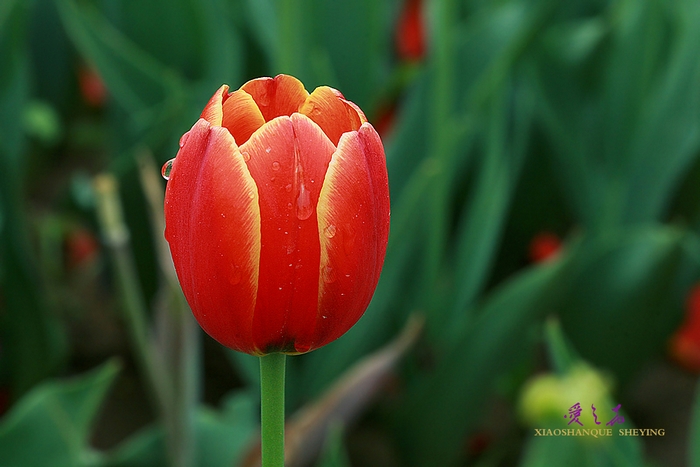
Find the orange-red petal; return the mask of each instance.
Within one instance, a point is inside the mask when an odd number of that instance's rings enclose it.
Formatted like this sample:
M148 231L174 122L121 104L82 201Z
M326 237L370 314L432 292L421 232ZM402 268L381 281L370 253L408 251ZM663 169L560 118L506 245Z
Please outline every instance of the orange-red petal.
M279 117L267 123L240 148L248 162L249 170L258 185L260 196L261 232L260 276L256 311L253 326L256 345L261 353L276 351L304 352L310 349L298 345L298 337L313 327L317 308L318 284L318 268L320 253L316 215L316 206L327 168L335 147L316 124L302 114L294 114L290 117Z
M223 118L223 102L227 99L229 86L227 85L222 85L210 99L199 117L208 121L213 126L221 126Z
M259 270L260 238L260 218L257 187L233 138L225 128L210 125L206 120L200 119L188 134L173 164L166 190L165 203L166 235L181 286L197 320L205 331L225 346L249 353L256 351L252 346L252 322L256 301Z
M279 116L290 116L299 109L300 105L304 102L308 94L303 85L298 79L288 75L279 75L274 78L265 77L252 80L244 84L241 89L250 94L257 104L265 120L269 121Z
M229 94L223 105L223 117L222 126L228 129L239 146L248 140L252 134L266 122L257 105L251 96L245 90L240 89Z
M383 149L378 136L370 124L366 124L357 132L347 133L342 137L329 165L318 206L318 225L321 244L321 259L319 269L319 306L316 329L311 347L319 347L339 337L361 317L370 301L377 283L384 259L389 230L389 194ZM324 325L325 321L333 325Z
M317 88L308 96L303 104L299 107L299 112L308 116L312 120L317 123L335 145L337 145L343 133L358 130L366 120L365 116L357 106L345 100L342 95L336 90L327 86L322 86Z

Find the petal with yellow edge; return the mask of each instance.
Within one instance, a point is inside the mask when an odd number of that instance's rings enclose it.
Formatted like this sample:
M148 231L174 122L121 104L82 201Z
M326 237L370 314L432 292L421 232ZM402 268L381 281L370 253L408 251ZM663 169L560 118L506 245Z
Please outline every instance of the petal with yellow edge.
M303 85L298 79L288 75L279 75L274 78L265 77L252 80L243 85L241 89L245 91L253 97L266 121L269 121L279 116L289 116L298 111L299 107L303 104L308 94Z
M355 106L350 104L344 100L342 94L336 90L327 86L322 86L315 89L308 97L299 109L299 112L306 115L317 123L335 145L338 145L341 135L346 132L358 130L365 120L364 114Z
M321 259L319 269L319 289L317 323L311 347L319 347L339 337L361 317L370 301L377 283L384 259L389 229L389 192L385 166L378 166L377 161L384 157L383 149L375 144L373 128L368 123L366 131L344 133L329 165L318 206L318 232L321 244Z
M233 138L225 128L212 126L201 118L193 127L174 161L170 179L167 186L165 207L166 233L181 286L195 317L206 332L225 346L252 354L252 323L256 303L260 249L260 217L257 187Z
M320 255L315 209L327 167L335 148L317 125L303 115L295 114L290 117L283 116L270 121L239 149L247 156L250 172L258 187L260 195L261 237L260 273L257 306L254 323L254 339L262 354L274 351L297 352L296 336L308 330L316 316L318 277L318 263Z
M251 96L243 90L240 89L230 94L223 105L223 115L222 126L227 128L239 146L246 142L254 132L264 124L265 120L257 105Z

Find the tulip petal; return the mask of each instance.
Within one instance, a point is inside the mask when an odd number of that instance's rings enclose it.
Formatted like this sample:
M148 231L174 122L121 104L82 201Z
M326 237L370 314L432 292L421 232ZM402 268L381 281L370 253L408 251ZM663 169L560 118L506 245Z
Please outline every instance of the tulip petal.
M248 140L252 134L266 122L257 105L251 96L243 90L240 89L230 94L223 105L223 117L222 126L227 128L239 146Z
M379 137L370 124L364 124L358 132L347 133L343 135L329 165L318 206L318 224L321 252L317 324L314 339L309 345L314 348L324 345L339 337L361 317L370 301L377 283L384 259L389 230L389 190L383 150Z
M223 84L211 98L202 112L200 117L208 121L213 126L221 126L223 117L223 102L227 99L229 86Z
M359 129L366 119L359 107L345 100L340 92L327 86L322 86L315 89L306 99L299 109L299 112L306 115L317 123L335 145L337 145L343 133Z
M260 78L249 81L240 88L250 94L257 104L266 122L280 116L289 116L298 111L299 107L303 104L308 94L303 85L298 79L288 75L279 75L274 78Z
M313 327L317 316L320 248L315 211L326 171L335 147L318 126L307 117L300 114L294 114L290 117L279 117L267 123L240 148L248 162L249 171L257 184L260 193L261 237L260 272L257 305L253 326L253 333L256 346L262 353L281 351L293 353L309 351L296 342Z
M174 162L166 190L165 203L166 235L181 286L196 319L208 334L225 346L248 353L254 353L255 349L251 346L253 313L256 304L260 249L260 217L257 187L233 138L225 128L210 125L206 120L200 119L189 133Z

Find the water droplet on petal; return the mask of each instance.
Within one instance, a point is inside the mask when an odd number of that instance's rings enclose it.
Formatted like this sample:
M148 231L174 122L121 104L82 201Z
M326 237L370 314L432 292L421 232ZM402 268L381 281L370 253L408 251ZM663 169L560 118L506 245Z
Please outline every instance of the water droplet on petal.
M329 225L324 230L324 234L328 239L333 238L336 234L337 229L335 225L331 224Z
M245 162L247 162L249 161L251 156L250 155L247 151L244 151L241 153Z
M280 163L278 161L274 161L272 164L272 170L277 171L280 169Z
M322 273L323 279L325 283L331 283L335 282L337 278L335 270L331 267L326 265L323 269Z
M179 147L182 148L186 143L189 137L189 132L185 132L181 137L179 141Z
M173 164L175 160L174 158L169 160L162 166L161 173L162 177L166 180L169 180L173 165Z
M268 153L268 155L271 151L271 147L267 147L266 149L266 153Z
M299 186L299 191L297 197L297 201L296 212L298 220L305 220L309 218L313 212L313 206L312 206L310 193L305 187L302 182Z
M253 191L252 190L248 192L248 196L250 199L254 199L255 195Z
M285 189L287 192L291 192L293 187L292 184L289 184L285 186Z
M229 277L229 281L231 285L236 285L240 283L242 278L242 274L239 266L232 264L230 273Z

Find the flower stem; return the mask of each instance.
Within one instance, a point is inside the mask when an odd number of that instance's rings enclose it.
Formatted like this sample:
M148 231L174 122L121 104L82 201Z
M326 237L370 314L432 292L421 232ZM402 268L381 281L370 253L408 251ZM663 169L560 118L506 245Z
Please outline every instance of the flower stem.
M260 357L261 383L261 445L262 467L284 467L284 427L285 377L285 371L286 355L281 353L274 353Z

